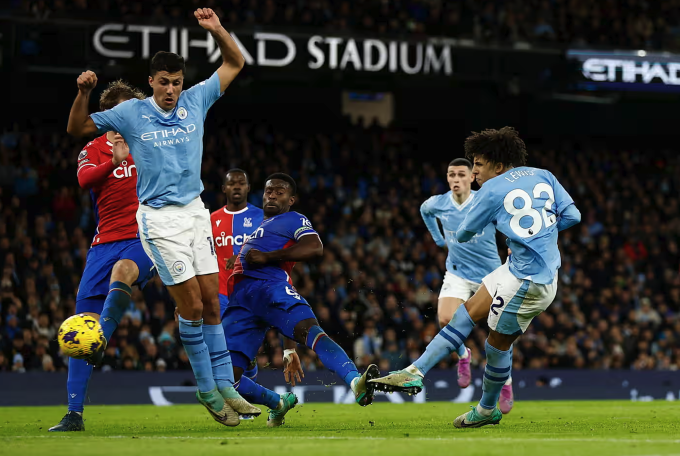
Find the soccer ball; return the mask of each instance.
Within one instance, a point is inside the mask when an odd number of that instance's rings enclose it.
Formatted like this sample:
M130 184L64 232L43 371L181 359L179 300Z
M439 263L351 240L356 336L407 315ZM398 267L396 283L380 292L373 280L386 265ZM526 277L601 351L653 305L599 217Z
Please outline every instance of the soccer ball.
M103 331L98 321L94 318L85 314L77 314L65 320L60 327L58 333L58 342L62 353L70 357L77 359L86 359L96 352L104 342Z

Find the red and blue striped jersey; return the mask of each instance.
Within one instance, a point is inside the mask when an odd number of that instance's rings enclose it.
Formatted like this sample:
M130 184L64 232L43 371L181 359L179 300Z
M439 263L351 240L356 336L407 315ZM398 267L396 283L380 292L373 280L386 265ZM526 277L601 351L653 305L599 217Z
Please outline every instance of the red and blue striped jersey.
M295 264L294 262L270 263L263 265L251 265L244 261L249 250L253 248L263 252L269 252L284 249L296 244L305 235L318 235L307 218L303 215L296 212L287 212L264 220L254 233L249 237L239 253L236 261L233 274L230 280L230 287L239 276L244 276L268 280L282 280L292 284L290 274Z
M234 270L226 270L225 266L227 260L238 253L249 235L250 235L259 227L262 222L264 217L262 209L248 203L245 208L239 211L233 212L228 211L226 206L216 211L211 214L211 222L214 241L219 267L219 294L228 295L227 280Z

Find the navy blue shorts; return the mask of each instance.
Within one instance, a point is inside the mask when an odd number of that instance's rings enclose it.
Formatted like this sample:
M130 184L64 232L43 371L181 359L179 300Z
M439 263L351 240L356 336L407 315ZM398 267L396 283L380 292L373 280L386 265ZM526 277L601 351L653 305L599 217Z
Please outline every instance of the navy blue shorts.
M273 327L289 339L294 339L294 328L301 321L308 319L317 319L306 300L288 282L276 280L261 280L249 278L245 278L235 286L231 295L222 321L228 348L232 354L232 361L234 365L240 367L246 372L250 363L256 356L268 330Z
M139 239L126 240L96 245L88 251L85 268L80 283L76 300L76 313L89 312L101 314L105 299L108 294L113 266L120 260L127 259L136 263L139 270L139 276L134 285L138 285L141 290L156 274L156 270L152 262L145 252Z

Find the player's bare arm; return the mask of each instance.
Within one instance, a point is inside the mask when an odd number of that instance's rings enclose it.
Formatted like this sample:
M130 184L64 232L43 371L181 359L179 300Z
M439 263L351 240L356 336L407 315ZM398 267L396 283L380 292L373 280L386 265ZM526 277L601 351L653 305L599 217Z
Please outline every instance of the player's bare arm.
M98 129L89 115L89 111L88 106L91 93L97 83L97 77L95 73L88 70L80 75L77 80L78 92L71 109L67 127L67 132L73 136L80 137L91 135L96 133Z
M209 32L217 43L220 49L223 61L222 65L218 68L217 72L220 80L220 91L223 92L235 78L244 66L245 61L237 45L230 35L221 24L217 15L211 8L200 8L193 12L200 25Z
M289 248L267 252L262 252L256 249L251 249L247 254L245 258L246 262L253 265L264 264L274 262L298 262L310 260L323 256L323 244L317 235L308 235L302 237L299 242Z

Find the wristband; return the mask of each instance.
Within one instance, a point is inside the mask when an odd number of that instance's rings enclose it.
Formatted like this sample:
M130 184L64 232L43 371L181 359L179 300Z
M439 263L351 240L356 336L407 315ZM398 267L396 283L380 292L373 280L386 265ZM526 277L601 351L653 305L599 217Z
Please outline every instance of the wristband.
M284 363L289 363L291 362L291 358L293 353L297 353L295 349L285 349L284 352L283 356L284 360Z

